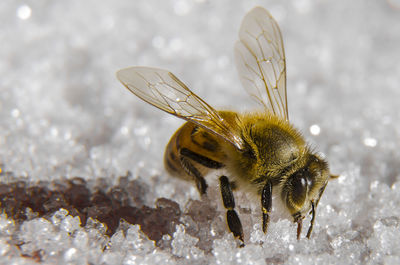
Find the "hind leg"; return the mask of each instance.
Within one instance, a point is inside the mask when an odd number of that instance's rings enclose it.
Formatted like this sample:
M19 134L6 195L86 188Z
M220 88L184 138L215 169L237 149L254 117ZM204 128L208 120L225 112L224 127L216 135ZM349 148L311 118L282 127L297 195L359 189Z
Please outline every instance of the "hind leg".
M190 160L183 156L180 156L180 160L182 167L189 176L193 177L194 180L196 184L196 186L200 194L200 195L204 195L206 192L208 186L204 178L201 173L190 161Z
M196 185L201 195L206 194L207 185L205 180L203 176L199 170L195 167L191 161L193 161L209 169L218 169L223 167L224 165L221 163L186 148L180 148L179 151L180 160L182 167L186 173L194 178Z

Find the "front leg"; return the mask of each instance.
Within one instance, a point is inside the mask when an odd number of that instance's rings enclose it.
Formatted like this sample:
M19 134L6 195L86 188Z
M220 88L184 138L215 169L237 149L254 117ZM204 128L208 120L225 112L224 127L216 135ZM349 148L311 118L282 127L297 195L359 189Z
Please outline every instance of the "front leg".
M234 209L235 205L234 198L229 180L226 176L221 176L219 179L221 192L224 206L227 210L227 220L228 226L230 230L236 238L239 238L243 243L243 230L242 225L238 216L238 215Z
M268 181L264 186L262 192L261 197L261 201L263 220L263 232L266 233L267 231L270 218L269 215L272 208L272 185L271 181Z

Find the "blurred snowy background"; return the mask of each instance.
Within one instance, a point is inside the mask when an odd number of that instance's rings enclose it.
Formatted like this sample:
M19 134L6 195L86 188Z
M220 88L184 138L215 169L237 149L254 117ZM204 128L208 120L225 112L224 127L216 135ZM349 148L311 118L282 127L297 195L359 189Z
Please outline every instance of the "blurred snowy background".
M0 3L0 199L3 212L0 216L0 264L33 264L39 261L49 264L195 264L400 264L400 140L400 48L400 0L313 1L309 0L259 1L219 0L110 1L4 0ZM200 200L194 185L167 176L163 169L162 156L169 138L182 122L142 102L124 88L114 76L118 69L135 65L143 65L169 69L212 106L247 110L253 108L239 82L233 62L233 47L242 17L257 4L270 11L281 27L286 49L290 119L314 146L325 155L334 174L340 174L340 178L330 182L318 207L315 230L311 239L296 240L296 226L288 220L273 218L269 234L262 234L259 203L239 191L235 194L245 233L246 248L239 248L226 227L217 185L209 190L209 199Z

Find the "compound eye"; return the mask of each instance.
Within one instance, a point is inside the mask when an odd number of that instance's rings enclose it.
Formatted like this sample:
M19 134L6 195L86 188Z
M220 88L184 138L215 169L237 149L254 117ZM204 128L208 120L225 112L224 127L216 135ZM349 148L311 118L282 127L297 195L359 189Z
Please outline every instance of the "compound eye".
M299 206L301 206L303 205L306 198L308 188L308 184L307 180L305 176L301 174L299 174L295 176L292 182L292 188L293 186L292 193L292 199L295 204Z

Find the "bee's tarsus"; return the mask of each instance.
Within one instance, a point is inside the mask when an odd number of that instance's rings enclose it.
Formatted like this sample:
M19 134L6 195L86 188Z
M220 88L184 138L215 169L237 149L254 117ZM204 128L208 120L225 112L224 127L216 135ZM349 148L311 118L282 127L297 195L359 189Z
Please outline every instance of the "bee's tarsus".
M299 220L298 218L297 225L298 223L297 232L297 240L301 239L300 238L300 237L302 230L302 220L303 220L301 217Z
M234 198L230 184L229 180L226 176L222 176L219 178L220 182L220 188L224 206L227 210L227 220L228 226L230 230L236 238L238 238L243 242L244 242L243 235L243 229L238 215L234 209L235 207L235 203Z
M261 200L262 211L263 221L263 232L266 233L268 228L269 220L269 214L272 208L272 185L271 181L268 181L264 186L262 191Z
M307 235L306 235L309 240L310 237L312 232L315 219L315 210L314 201L311 201L311 206L312 206L311 210L312 218L311 216L310 226L308 230Z
M238 215L235 210L232 209L227 211L227 220L228 226L231 231L235 237L240 239L243 243L244 242L243 237L243 231L241 222Z
M267 214L263 212L262 217L263 215L263 232L266 233L267 233L268 227L268 226L270 219L269 214Z

